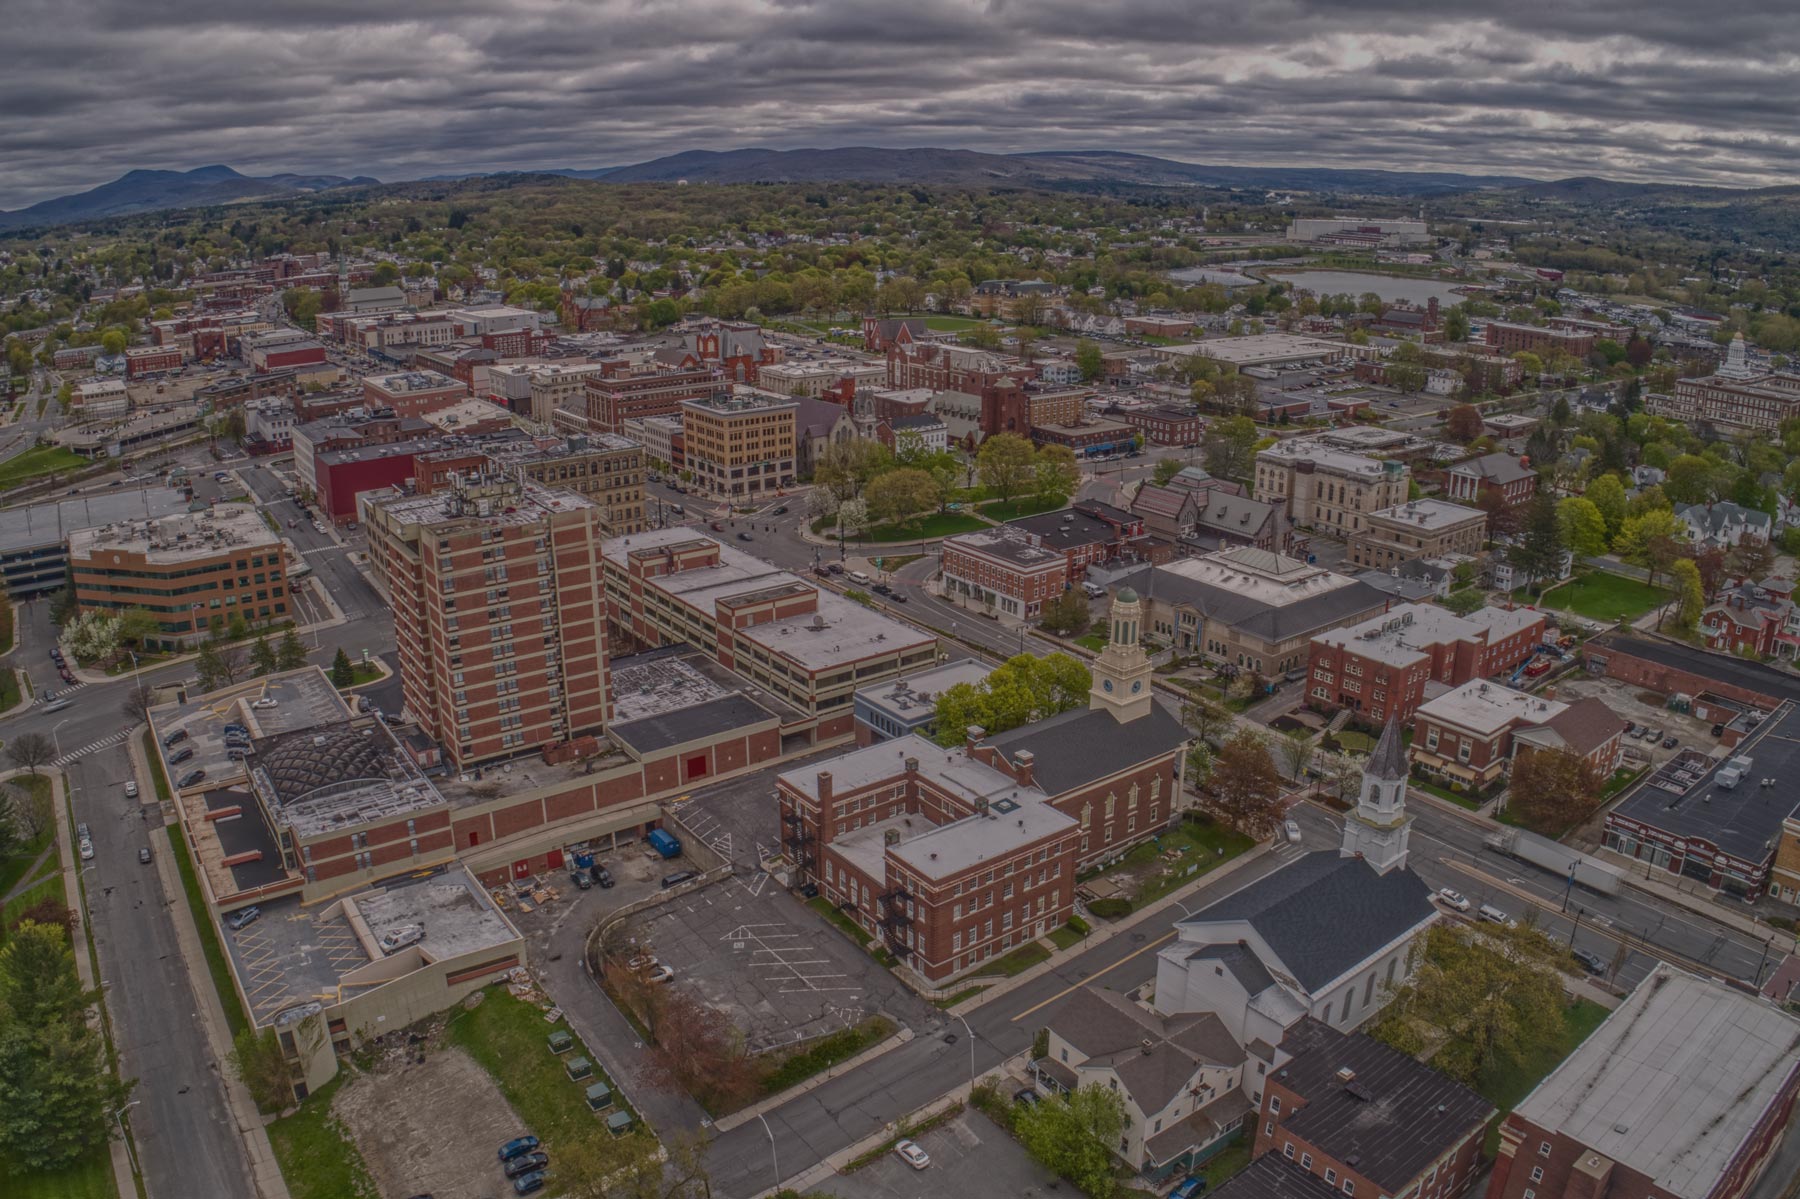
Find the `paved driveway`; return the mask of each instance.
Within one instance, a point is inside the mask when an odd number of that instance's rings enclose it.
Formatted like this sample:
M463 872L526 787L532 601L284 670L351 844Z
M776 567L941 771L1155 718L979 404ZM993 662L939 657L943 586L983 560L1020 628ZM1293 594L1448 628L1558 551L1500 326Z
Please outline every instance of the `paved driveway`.
M980 1112L967 1110L956 1118L915 1138L931 1157L931 1166L917 1171L890 1154L853 1173L833 1176L812 1193L847 1199L991 1199L995 1196L1026 1198L1068 1193L1072 1188L1059 1184L1057 1177L1036 1163L1014 1139Z

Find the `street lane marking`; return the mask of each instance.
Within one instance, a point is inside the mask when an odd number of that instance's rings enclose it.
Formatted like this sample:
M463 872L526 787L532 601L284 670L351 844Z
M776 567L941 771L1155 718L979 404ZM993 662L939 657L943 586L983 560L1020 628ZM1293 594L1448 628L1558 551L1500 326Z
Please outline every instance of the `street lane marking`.
M1177 936L1176 932L1172 931L1136 950L1087 978L1069 986L1035 1005L1020 1012L1011 1018L1010 1022L1016 1022L1071 993L1084 987L1106 973L1143 954L1159 947Z

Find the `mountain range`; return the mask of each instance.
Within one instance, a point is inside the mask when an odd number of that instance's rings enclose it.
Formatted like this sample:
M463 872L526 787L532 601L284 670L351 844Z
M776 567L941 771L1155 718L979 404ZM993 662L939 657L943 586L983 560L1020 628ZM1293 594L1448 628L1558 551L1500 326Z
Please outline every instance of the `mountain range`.
M1383 197L1391 201L1414 200L1480 190L1507 190L1544 199L1586 203L1686 203L1742 200L1788 189L1748 191L1579 178L1545 181L1520 176L1327 168L1206 165L1116 151L1052 151L1004 155L945 148L842 147L786 150L747 148L725 151L691 150L636 164L593 168L558 167L516 171L432 174L416 181L452 182L472 178L541 175L616 183L863 182L902 185L1090 189L1123 186L1239 188ZM135 170L91 190L0 213L0 232L65 224L150 211L279 198L347 187L378 186L381 181L365 176L279 174L250 177L220 164L187 171Z
M0 231L52 226L164 209L195 207L316 192L337 187L378 184L379 180L367 177L285 174L258 177L244 175L226 165L210 165L187 171L133 170L110 182L84 192L53 198L21 209L0 213Z

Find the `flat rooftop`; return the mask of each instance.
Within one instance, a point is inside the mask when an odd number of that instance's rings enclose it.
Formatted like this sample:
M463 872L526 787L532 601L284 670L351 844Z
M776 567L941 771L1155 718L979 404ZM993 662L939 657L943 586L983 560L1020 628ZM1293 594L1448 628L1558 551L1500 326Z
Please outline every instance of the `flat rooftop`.
M1800 777L1800 708L1792 703L1784 703L1773 716L1762 719L1755 729L1726 756L1708 759L1689 749L1643 781L1613 809L1613 814L1680 836L1700 838L1749 863L1767 860L1780 836L1783 820L1797 809L1791 781ZM1720 772L1740 759L1748 759L1749 765L1735 785L1720 785ZM1781 780L1778 785L1762 785L1765 779Z
M478 492L472 497L461 495L453 488L421 495L402 495L385 496L375 501L378 507L401 524L431 527L452 522L467 522L471 524L526 525L535 523L549 514L570 512L597 507L590 499L574 492L551 489L530 481L523 481L516 490L484 495ZM480 510L484 503L488 509L485 513Z
M1318 642L1393 666L1405 666L1425 656L1432 647L1462 640L1497 643L1542 619L1541 613L1529 610L1481 609L1467 617L1459 617L1434 604L1406 603L1354 625L1328 631L1315 638Z
M127 520L74 531L68 535L70 558L89 558L101 551L117 551L145 555L151 562L176 562L215 557L239 550L267 550L278 546L282 539L265 524L259 509L249 504L220 504L194 514L167 515L145 520Z
M62 544L77 530L135 521L153 521L185 512L190 501L178 490L159 486L134 489L111 489L75 497L0 509L0 554Z
M1800 1021L1764 1000L1660 964L1607 1019L1517 1106L1516 1113L1539 1127L1554 1130L1652 1179L1657 1189L1687 1199L1703 1199L1723 1177L1734 1158L1800 1066Z
M1299 461L1310 461L1317 467L1332 473L1359 475L1371 479L1377 479L1388 470L1389 462L1350 451L1335 448L1319 437L1299 437L1282 441L1261 451L1257 456L1259 461L1266 459L1283 464ZM1396 469L1404 469L1397 463L1392 463Z
M1346 344L1317 338L1279 333L1267 333L1212 339L1184 345L1165 347L1159 352L1166 357L1188 357L1196 354L1236 366L1256 365L1313 359L1330 360L1341 356L1348 351Z
M1437 531L1485 520L1486 516L1482 510L1438 499L1421 498L1368 514L1369 522L1382 521L1421 531Z
M1467 683L1421 705L1417 714L1422 718L1428 716L1480 735L1495 734L1513 721L1535 724L1544 722L1566 710L1567 705L1494 683L1476 680Z
M992 668L976 660L966 659L858 689L855 696L858 700L904 724L918 719L922 712L934 712L936 697L946 690L961 683L978 684L991 673Z

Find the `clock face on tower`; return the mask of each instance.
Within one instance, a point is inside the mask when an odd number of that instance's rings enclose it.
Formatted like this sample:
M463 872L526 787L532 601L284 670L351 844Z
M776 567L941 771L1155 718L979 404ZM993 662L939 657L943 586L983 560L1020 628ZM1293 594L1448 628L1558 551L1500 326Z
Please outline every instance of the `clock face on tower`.
M1106 678L1102 683L1103 688L1106 692L1110 692L1114 689L1112 680Z
M1142 681L1133 681L1131 688L1132 693L1136 694L1142 690Z

